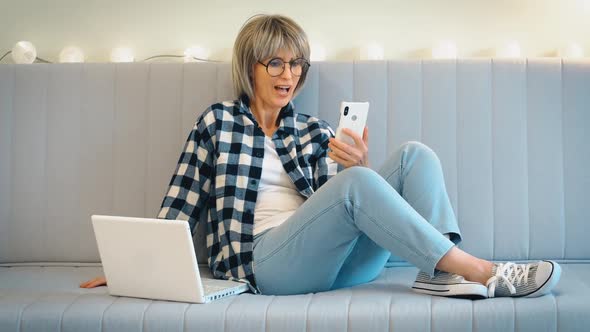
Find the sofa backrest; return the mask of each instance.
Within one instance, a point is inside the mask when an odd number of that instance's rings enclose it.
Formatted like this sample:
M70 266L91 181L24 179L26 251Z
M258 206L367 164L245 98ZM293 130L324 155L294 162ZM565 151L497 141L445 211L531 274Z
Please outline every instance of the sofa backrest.
M406 140L419 140L432 148L441 160L448 192L464 237L461 247L474 255L488 259L589 259L590 255L585 228L590 220L589 198L590 176L587 169L590 162L590 60L535 59L501 60L479 59L454 60L338 62L312 63L305 88L295 101L297 111L318 116L336 127L339 101L369 101L370 163L377 170L390 152ZM60 64L0 65L0 262L96 262L100 260L90 221L91 214L107 214L155 218L186 138L197 117L212 103L233 98L229 63L134 63L129 64Z

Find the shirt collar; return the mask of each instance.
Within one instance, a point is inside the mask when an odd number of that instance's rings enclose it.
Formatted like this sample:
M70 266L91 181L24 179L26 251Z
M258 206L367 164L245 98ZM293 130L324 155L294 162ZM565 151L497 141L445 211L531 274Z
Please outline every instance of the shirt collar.
M295 134L294 107L293 102L289 100L289 103L280 110L279 115L279 126L276 133L283 138L286 136L282 134L293 135ZM250 108L250 99L246 94L242 94L239 99L239 107L238 112L245 114L251 118L255 123L255 120Z

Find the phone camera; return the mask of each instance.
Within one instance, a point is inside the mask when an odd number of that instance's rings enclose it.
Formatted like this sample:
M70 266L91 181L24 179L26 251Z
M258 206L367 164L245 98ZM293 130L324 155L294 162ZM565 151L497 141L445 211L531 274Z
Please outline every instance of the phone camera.
M344 109L344 116L347 116L349 108L347 105Z

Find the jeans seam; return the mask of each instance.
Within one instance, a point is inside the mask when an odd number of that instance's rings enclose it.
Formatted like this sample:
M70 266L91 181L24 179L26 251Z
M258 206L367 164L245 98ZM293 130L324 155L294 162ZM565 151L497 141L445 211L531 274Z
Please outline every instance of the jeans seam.
M394 175L392 174L394 174L399 170L401 169L401 166L397 166L399 167L397 168L390 173L390 174L385 177L385 179L388 183L390 178L390 177Z
M283 248L292 240L298 235L310 224L315 221L321 216L331 209L340 204L346 201L350 201L347 199L343 199L337 201L333 204L324 209L319 213L308 221L308 222L304 224L293 234L287 239L279 246L265 257L260 259L260 260L255 262L258 268L266 261L273 256Z

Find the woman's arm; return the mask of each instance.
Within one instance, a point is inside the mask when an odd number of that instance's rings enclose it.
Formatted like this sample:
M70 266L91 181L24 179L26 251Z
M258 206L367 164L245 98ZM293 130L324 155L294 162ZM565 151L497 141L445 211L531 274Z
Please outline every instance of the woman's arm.
M206 117L213 116L213 113L207 109L195 124L187 139L180 157L175 171L171 179L167 193L162 202L158 218L165 219L171 219L188 220L191 230L194 234L199 217L201 209L205 207L210 193L214 169L213 160L214 147L210 130L206 125L207 121Z
M163 219L173 219L188 220L191 231L194 235L200 212L209 196L214 167L212 158L213 144L202 115L192 129L185 144L176 168L169 185L167 193L162 203L158 218ZM100 276L81 283L79 288L92 288L107 285L106 276Z

